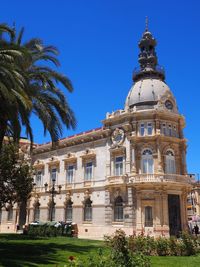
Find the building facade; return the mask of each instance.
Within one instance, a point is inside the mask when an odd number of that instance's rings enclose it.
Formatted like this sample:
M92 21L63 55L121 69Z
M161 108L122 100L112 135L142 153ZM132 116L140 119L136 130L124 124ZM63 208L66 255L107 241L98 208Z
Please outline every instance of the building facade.
M35 170L35 186L27 208L27 223L37 220L44 221L50 220L63 221L72 221L78 224L78 237L102 239L104 235L113 233L116 229L121 228L128 234L143 233L155 236L164 235L177 235L179 231L187 229L187 196L191 188L191 178L187 175L186 160L186 140L183 135L183 129L185 125L185 119L178 111L176 101L170 89L166 83L164 70L157 64L156 41L150 32L146 29L139 43L140 52L138 59L140 67L133 74L133 83L126 100L124 109L118 110L112 113L107 113L106 118L102 121L103 127L85 132L60 140L54 150L50 143L37 146L33 151L32 160ZM9 211L1 211L5 214L1 225L12 224L14 229L17 219L17 206L12 216L13 221L9 220ZM54 182L57 193L52 198L51 190Z

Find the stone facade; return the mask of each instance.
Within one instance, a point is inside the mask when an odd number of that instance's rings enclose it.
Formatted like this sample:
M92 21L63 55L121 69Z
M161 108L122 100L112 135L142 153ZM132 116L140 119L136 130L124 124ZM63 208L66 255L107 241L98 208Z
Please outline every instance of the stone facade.
M36 173L35 180L36 184L27 208L27 224L37 219L44 221L51 219L58 221L72 221L78 224L78 237L101 239L106 234L110 234L120 227L129 235L134 233L138 234L142 232L153 236L176 234L181 230L187 230L187 195L191 188L191 178L187 175L186 160L186 140L183 135L183 129L185 125L185 119L178 111L175 99L169 88L166 84L164 72L158 68L155 50L156 42L151 33L146 29L139 44L141 52L139 56L140 71L135 71L133 77L134 83L127 97L124 109L106 114L106 118L102 121L103 127L59 140L57 147L53 149L51 143L40 145L33 150L32 161ZM18 209L14 207L12 221L7 223L8 211L2 211L2 217L1 232L8 231L8 225L10 224L9 230L13 231L17 222ZM54 179L57 192L53 198L50 193ZM54 208L51 207L53 199L54 203Z

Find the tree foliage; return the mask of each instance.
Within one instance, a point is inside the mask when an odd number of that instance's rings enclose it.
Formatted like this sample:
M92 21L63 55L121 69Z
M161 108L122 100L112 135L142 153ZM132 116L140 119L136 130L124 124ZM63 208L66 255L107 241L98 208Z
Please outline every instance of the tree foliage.
M73 87L68 77L62 74L55 69L60 65L58 58L58 50L53 46L44 45L43 41L38 38L34 38L22 44L24 29L22 28L18 34L15 28L11 28L4 24L0 24L0 112L0 150L2 145L4 136L9 135L13 137L14 141L19 141L22 126L25 127L27 136L33 143L33 137L32 128L30 122L30 117L33 112L42 123L44 127L44 133L49 132L53 142L56 142L62 134L63 124L68 128L75 128L76 124L76 120L73 112L69 104L65 95L60 88L60 86L64 87L69 92L73 92ZM54 68L50 67L52 63Z
M4 144L0 153L0 208L5 207L8 205L12 205L15 203L19 204L23 202L24 204L28 200L31 195L32 188L33 184L33 178L32 168L22 154L19 153L19 149L16 145L12 144Z

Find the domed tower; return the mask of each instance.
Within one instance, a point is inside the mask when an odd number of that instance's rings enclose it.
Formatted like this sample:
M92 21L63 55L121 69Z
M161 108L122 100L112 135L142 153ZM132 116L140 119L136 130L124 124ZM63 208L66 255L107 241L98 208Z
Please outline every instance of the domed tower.
M158 65L158 60L155 47L157 43L151 32L146 28L139 43L140 54L139 52L138 60L140 67L133 72L133 85L130 90L127 97L124 110L120 110L107 115L106 120L103 121L104 125L112 130L111 154L118 153L123 155L124 161L125 178L121 184L120 188L126 190L128 195L128 201L132 200L133 209L131 214L131 209L125 211L128 218L125 225L131 225L137 234L143 231L147 234L151 234L155 236L162 235L178 235L180 231L187 229L187 205L186 203L187 195L191 188L191 179L187 176L186 161L186 140L183 135L183 129L185 126L185 120L178 110L175 98L169 87L165 81L165 73L163 68ZM120 183L112 172L108 179L112 179L112 191L114 186L114 180L116 188Z

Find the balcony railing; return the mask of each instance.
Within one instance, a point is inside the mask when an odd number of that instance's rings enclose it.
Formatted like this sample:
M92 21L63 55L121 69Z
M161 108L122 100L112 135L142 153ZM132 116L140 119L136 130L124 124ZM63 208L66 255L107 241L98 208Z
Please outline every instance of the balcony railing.
M129 178L129 182L134 183L145 183L152 182L156 183L158 182L160 183L165 182L169 182L186 183L190 183L188 184L194 183L194 179L188 175L167 174L166 174L138 174Z

